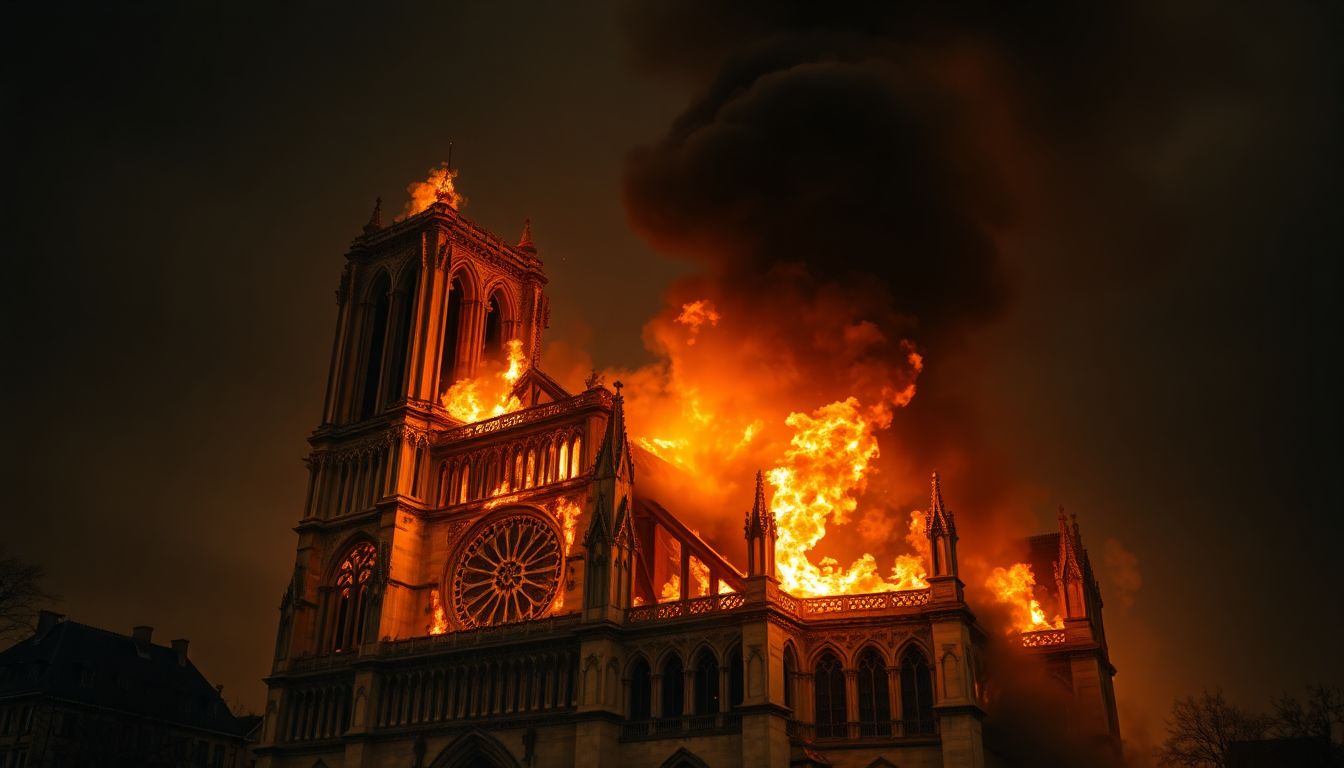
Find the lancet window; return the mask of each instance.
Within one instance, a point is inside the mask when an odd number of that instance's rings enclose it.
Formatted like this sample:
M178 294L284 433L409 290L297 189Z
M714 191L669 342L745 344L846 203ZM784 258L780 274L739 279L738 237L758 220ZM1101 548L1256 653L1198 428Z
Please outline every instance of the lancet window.
M694 715L710 715L717 714L720 709L719 675L720 671L718 662L713 653L707 649L701 651L696 660L694 683Z
M922 652L911 646L902 656L900 666L903 727L905 735L932 733L934 729L932 683L929 665Z
M641 721L651 719L651 675L648 663L641 656L631 667L629 679L629 689L630 699L628 712L630 720Z
M376 558L376 548L371 542L362 542L353 547L339 565L335 577L334 605L331 640L331 649L336 652L349 651L358 647L366 616L368 583L372 576Z
M684 710L684 680L683 667L679 658L674 655L667 658L662 667L661 682L662 682L661 713L662 718L671 718L682 717Z
M867 648L859 657L857 665L857 685L860 731L860 736L889 736L891 731L891 722L888 673L885 661L875 648Z
M845 682L841 661L828 650L817 661L814 672L815 714L816 734L818 738L844 738L847 734L847 716Z

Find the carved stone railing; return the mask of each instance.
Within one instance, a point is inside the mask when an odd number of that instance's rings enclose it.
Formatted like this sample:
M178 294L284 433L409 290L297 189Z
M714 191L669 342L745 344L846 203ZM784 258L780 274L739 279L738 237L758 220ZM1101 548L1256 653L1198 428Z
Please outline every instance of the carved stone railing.
M936 718L928 720L888 720L819 724L790 720L786 726L786 732L794 740L803 742L826 741L859 741L873 739L929 738L938 735L938 723Z
M843 595L798 599L799 607L797 613L804 616L861 611L916 607L927 605L930 599L930 590L925 589L855 595Z
M379 643L372 647L372 653L380 657L390 657L412 655L453 648L466 648L498 642L522 640L535 636L548 636L556 631L573 627L580 623L581 613L574 612L536 620L481 627L477 628Z
M594 405L610 405L612 394L605 389L600 388L587 391L571 399L539 406L460 426L439 433L437 439L442 442L452 442L488 434L572 412Z
M626 623L634 623L701 615L736 610L746 605L746 597L737 593L726 594L692 599L683 601L669 602L631 608L626 611Z
M726 712L716 714L683 716L650 720L627 722L622 725L621 740L641 740L675 738L679 739L689 735L709 735L741 732L741 715L737 712Z
M1044 647L1064 644L1066 640L1065 630L1059 629L1052 629L1030 632L1021 633L1022 646L1029 648Z

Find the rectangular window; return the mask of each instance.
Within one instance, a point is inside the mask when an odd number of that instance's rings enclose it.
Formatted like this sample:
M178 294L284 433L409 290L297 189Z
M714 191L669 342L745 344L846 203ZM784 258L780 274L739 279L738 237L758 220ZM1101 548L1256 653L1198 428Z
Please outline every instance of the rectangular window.
M14 751L12 761L12 768L27 768L27 749L19 749Z
M27 734L31 732L33 715L32 707L24 707L21 712L19 726L19 734ZM17 760L20 753L16 751L15 756Z
M223 745L214 745L212 764L213 768L223 768L224 764L224 749Z

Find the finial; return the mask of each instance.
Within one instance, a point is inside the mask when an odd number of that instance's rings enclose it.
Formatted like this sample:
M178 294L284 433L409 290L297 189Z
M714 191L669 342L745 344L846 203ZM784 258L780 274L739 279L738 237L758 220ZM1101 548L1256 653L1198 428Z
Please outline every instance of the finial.
M382 228L381 203L381 196L377 197L369 220L364 227L364 233L370 234L379 230Z
M530 218L526 218L524 225L517 247L522 250L536 252L536 247L533 238Z
M1066 518L1065 508L1061 504L1058 508L1058 519L1061 524L1065 522Z
M584 381L585 388L588 390L596 389L602 386L604 377L595 367L591 372L590 376Z
M617 380L613 383L616 390L616 396L621 398L621 391L624 385L621 381Z

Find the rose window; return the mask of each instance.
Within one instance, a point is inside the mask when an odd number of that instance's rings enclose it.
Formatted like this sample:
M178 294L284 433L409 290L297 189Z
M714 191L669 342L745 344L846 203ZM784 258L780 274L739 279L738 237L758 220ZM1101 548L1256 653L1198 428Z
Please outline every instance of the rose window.
M452 584L453 609L459 622L465 627L500 624L538 618L550 607L560 581L562 558L559 537L550 524L533 515L518 514L497 518L478 528L469 536L459 554Z

